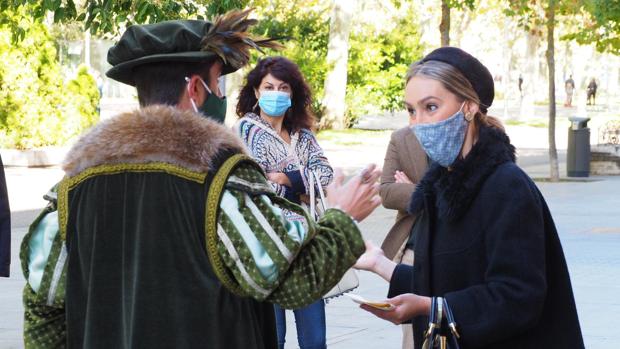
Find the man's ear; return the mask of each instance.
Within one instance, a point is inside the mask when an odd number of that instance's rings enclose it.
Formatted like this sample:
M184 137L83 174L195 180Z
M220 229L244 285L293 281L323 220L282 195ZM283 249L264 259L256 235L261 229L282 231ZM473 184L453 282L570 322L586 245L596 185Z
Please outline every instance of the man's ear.
M185 84L184 84L182 89L181 89L177 103L177 107L183 110L190 110L192 109L190 99L191 79L188 77L184 77Z
M199 74L195 74L190 77L188 85L188 96L194 100L197 105L201 105L207 96L207 92L202 84L202 79Z

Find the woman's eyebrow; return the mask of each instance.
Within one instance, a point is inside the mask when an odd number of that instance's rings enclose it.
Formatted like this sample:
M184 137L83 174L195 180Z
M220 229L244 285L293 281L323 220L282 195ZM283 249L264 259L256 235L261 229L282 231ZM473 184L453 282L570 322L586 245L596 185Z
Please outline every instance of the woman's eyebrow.
M429 100L433 99L437 99L437 100L441 101L441 99L437 97L433 96L428 96L426 97L425 97L417 102L417 104L422 104Z

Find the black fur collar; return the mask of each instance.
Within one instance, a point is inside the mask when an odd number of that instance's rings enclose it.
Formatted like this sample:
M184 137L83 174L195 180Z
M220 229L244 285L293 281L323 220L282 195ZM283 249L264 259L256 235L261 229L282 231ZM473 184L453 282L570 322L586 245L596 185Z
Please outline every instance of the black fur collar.
M434 162L416 188L410 202L409 213L417 213L423 209L425 204L425 197L430 197L436 206L438 216L451 221L456 221L463 215L475 198L486 179L500 165L508 161L515 162L515 149L505 132L491 127L482 126L479 131L478 140L468 155L465 159L457 159L450 171Z

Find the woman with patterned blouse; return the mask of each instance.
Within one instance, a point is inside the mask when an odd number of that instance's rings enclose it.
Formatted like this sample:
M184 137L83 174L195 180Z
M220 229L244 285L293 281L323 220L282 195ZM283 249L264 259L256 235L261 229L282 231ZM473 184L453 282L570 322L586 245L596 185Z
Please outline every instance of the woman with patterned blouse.
M236 111L240 118L235 127L239 135L246 144L253 158L263 167L272 186L278 195L298 204L310 204L311 192L319 191L318 185L325 187L333 180L333 170L311 130L314 123L314 118L310 110L311 100L311 92L297 65L284 57L269 57L259 61L254 69L248 74L246 83L240 93ZM294 310L297 328L298 340L301 349L317 349L326 347L326 338L324 301L320 300L304 308ZM284 348L286 325L284 309L275 304L279 348ZM284 212L288 220L298 220L302 217L291 212Z

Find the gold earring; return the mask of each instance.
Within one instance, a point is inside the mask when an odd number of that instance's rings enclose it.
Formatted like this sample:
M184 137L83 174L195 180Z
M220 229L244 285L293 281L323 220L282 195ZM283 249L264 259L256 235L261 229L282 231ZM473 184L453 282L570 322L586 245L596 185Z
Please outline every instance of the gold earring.
M467 112L465 115L465 117L466 121L471 122L473 119L472 113L471 112Z

